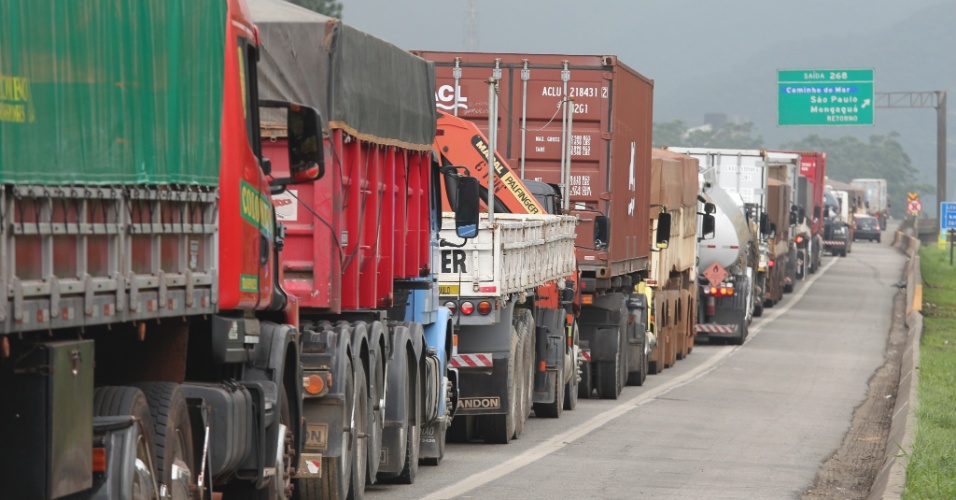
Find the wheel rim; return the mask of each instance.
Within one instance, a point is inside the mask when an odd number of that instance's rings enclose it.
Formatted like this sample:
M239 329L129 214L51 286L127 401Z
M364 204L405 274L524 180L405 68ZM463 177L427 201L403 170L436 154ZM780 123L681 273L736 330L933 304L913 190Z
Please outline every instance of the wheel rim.
M280 423L279 430L279 435L283 437L277 445L276 452L276 492L279 499L287 499L292 497L293 489L292 477L294 472L293 468L294 452L294 438L290 428L283 423Z

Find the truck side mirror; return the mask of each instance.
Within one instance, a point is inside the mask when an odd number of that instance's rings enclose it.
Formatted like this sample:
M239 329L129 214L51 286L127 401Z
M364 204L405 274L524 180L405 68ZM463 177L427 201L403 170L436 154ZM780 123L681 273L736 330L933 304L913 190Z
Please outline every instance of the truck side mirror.
M594 244L595 248L600 249L606 248L608 246L609 238L609 218L603 215L599 215L594 217Z
M789 225L796 225L798 222L798 213L795 207L791 210L790 214L790 218Z
M275 109L280 115L285 114L286 131L289 159L289 177L273 179L270 184L279 188L289 185L310 182L321 178L324 174L324 150L320 116L318 111L310 107L281 101L265 100L260 100L259 107Z
M821 207L819 206L814 206L814 219L819 220L821 217Z
M662 212L658 214L658 222L655 237L655 247L658 249L664 249L668 248L671 230L671 214L667 212Z
M760 232L763 234L768 234L770 231L769 218L767 212L761 213L759 222Z
M716 213L716 205L713 203L708 202L704 204L704 213L707 214L712 214Z
M477 178L473 177L461 177L457 179L455 218L456 233L459 238L473 238L478 234L479 212L479 182Z
M798 207L798 223L802 225L805 221L806 217L806 213L804 208L800 207L799 209Z
M706 214L703 216L702 223L701 236L706 237L711 234L715 233L715 216L710 214Z

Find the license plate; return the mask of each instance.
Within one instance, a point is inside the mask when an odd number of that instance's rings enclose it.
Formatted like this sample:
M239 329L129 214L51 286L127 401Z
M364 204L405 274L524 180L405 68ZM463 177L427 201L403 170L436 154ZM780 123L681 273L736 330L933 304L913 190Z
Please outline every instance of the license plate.
M439 285L439 295L453 295L457 296L460 292L460 285Z

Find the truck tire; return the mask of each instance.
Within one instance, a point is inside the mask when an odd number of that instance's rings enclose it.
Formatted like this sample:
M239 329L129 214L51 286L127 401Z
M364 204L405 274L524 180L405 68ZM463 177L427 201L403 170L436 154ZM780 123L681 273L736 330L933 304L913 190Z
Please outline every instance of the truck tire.
M321 477L317 479L303 479L298 481L298 487L302 498L311 499L345 500L353 495L352 487L356 459L357 435L351 424L353 415L356 410L357 397L356 390L356 375L354 367L351 362L345 371L352 374L345 378L343 390L345 397L342 407L342 421L350 423L348 428L343 426L342 435L343 448L339 457L323 458ZM364 493L364 479L361 492Z
M153 461L158 482L165 484L173 497L182 494L184 499L189 496L189 489L180 492L180 488L190 488L195 486L195 479L198 474L193 448L193 439L186 401L179 384L171 382L153 382L136 384L146 397L154 431ZM190 475L188 486L173 483L172 468L177 463L184 464Z
M619 347L613 361L596 362L596 379L598 392L601 399L617 399L621 392L622 388L622 365L621 360L623 353ZM620 345L620 339L621 333L619 328L614 330L616 336L617 344Z
M518 409L515 420L515 430L514 439L518 439L523 432L524 427L532 409L533 399L534 373L533 369L534 361L534 343L533 334L535 330L534 318L530 310L522 308L516 308L514 312L514 322L518 337L518 361L515 365L518 378L518 392L519 396Z
M564 410L575 410L579 394L579 386L580 380L578 363L579 341L576 321L572 325L572 337L571 358L570 365L566 365L566 369L570 369L571 371L569 380L566 385L564 393ZM569 376L566 372L565 377Z
M642 344L642 353L640 357L640 368L636 371L628 372L627 385L630 386L642 386L645 382L649 371L649 360L647 354L647 346L648 340L645 332Z
M95 416L134 416L140 421L139 428L143 446L136 446L136 455L130 458L140 461L144 464L150 464L152 460L152 451L154 447L154 429L146 397L140 389L135 387L115 386L98 387L94 392L93 411ZM155 472L151 467L149 471L152 481L139 474L135 474L132 478L134 484L130 490L134 491L148 492L154 488L153 483L156 479ZM135 470L134 466L129 470Z
M422 378L420 374L414 378L408 377L411 383L410 394L414 395L414 399L410 401L408 421L407 441L405 457L405 464L400 474L396 479L395 483L409 485L413 484L416 478L419 465L419 457L421 434L421 397L422 393L421 388Z
M739 346L744 344L748 333L748 327L747 323L745 319L742 319L739 328L739 336L729 339L730 344Z
M516 360L518 341L518 335L513 324L512 329L512 337L507 369L508 393L508 408L506 414L486 415L478 415L478 422L482 436L487 443L498 444L508 444L514 434L516 417L519 409L519 393L516 386Z

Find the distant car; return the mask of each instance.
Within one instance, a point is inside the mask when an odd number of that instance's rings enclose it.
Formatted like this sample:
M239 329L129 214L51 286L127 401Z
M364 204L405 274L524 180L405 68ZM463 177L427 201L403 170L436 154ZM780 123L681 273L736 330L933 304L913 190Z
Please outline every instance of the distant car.
M867 240L881 242L881 229L879 221L877 218L871 216L861 215L856 215L854 218L854 225L853 240Z

